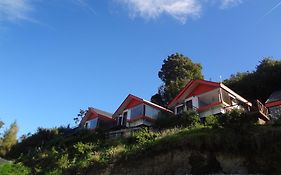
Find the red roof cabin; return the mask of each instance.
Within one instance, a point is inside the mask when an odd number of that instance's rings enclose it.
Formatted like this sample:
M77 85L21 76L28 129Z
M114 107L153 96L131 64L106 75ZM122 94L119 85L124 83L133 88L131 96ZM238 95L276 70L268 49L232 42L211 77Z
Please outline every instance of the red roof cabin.
M174 111L175 114L178 114L184 111L191 110L196 110L199 114L200 118L204 119L206 116L221 114L236 108L237 109L245 109L249 111L253 108L251 103L245 99L223 84L222 83L214 82L204 80L200 80L191 80L180 92L168 105L168 108ZM263 116L262 117L263 120L269 120Z
M112 114L95 108L89 107L85 115L82 119L79 125L82 128L86 128L95 130L96 129L108 130L108 129L112 128L114 124L114 120L112 118Z
M113 117L115 120L117 127L130 128L141 126L151 126L155 120L156 120L159 115L160 111L171 113L173 112L163 107L148 101L135 96L130 94L127 97L113 115Z

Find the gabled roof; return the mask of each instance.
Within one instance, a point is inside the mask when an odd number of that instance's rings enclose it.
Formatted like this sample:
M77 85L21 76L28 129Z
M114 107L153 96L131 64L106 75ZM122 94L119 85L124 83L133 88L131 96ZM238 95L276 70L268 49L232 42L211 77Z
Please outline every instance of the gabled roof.
M106 112L102 110L95 108L89 107L86 113L81 122L82 123L94 118L99 117L106 120L113 120L112 118L112 114L108 112Z
M196 96L209 91L213 90L217 88L221 88L223 89L234 96L239 100L242 102L246 103L251 106L251 103L250 103L245 99L239 95L223 84L222 83L214 82L203 80L195 79L197 80L192 80L187 83L187 84L172 101L168 104L168 108L172 108L172 107L176 106L179 101L183 101L185 99L190 96ZM199 89L195 89L199 87L201 88Z
M110 118L112 118L112 116L113 114L99 109L95 108L89 108L89 110L91 110L100 115Z
M135 105L142 104L140 103L146 104L150 106L163 111L170 112L172 113L173 112L161 106L146 100L138 97L131 94L129 94L122 103L113 115L113 118L119 116L127 107L129 105L133 103Z
M266 103L266 107L271 107L281 105L281 90L279 91L277 91L273 92L267 100Z

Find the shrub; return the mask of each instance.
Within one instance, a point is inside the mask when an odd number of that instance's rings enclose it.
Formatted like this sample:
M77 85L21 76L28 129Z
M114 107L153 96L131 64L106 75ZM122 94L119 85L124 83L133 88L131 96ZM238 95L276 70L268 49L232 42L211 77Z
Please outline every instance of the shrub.
M30 169L26 167L20 163L15 164L9 163L5 164L0 165L0 174L3 175L29 175L30 173Z
M162 129L171 128L175 127L177 122L177 117L173 114L168 113L164 112L160 112L159 115L156 120L154 124L154 127L158 129Z
M191 110L187 111L186 111L178 115L178 120L179 118L177 125L180 127L190 127L188 128L200 127L202 125L200 121L200 119L198 115L195 111Z
M134 133L133 134L132 138L133 138L134 141L135 139L136 144L143 145L148 143L151 142L155 141L156 137L157 139L158 134L149 130L148 128L143 128L138 131Z
M187 127L191 128L196 127L200 127L201 125L201 123L198 115L195 111L191 110L190 111L186 111L182 113L177 115L170 114L164 113L166 114L160 113L160 115L156 121L155 124L156 127L160 129L164 129L178 127Z
M204 123L205 126L209 126L213 128L217 128L220 127L221 123L220 125L219 117L211 115L211 116L206 117Z
M237 129L242 131L256 124L257 122L257 120L255 116L252 116L245 112L245 111L237 109L235 109L231 111L221 115L219 118L219 122L221 126L228 128Z

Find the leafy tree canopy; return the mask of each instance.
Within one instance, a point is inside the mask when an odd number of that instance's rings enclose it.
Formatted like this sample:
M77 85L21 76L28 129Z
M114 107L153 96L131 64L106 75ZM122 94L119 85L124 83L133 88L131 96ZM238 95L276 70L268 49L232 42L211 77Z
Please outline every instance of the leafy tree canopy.
M275 59L268 57L270 58L265 58L256 66L256 70L252 72L240 72L235 75L231 75L231 77L223 82L225 84L232 89L242 96L251 101L252 100L258 99L262 101L263 102L265 102L272 92L276 91L281 90L281 80L280 82L281 74L281 60L273 60Z
M202 68L201 64L195 63L193 63L191 59L181 54L177 53L169 56L163 61L163 64L161 69L158 74L159 78L163 81L163 85L158 89L158 93L153 96L152 95L151 101L160 105L166 106L179 92L186 84L189 81L193 79L202 79L204 78L202 74Z

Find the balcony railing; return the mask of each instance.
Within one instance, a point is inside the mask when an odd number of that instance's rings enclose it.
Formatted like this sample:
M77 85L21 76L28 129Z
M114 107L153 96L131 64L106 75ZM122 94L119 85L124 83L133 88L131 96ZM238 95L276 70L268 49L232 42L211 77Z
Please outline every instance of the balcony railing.
M251 108L251 111L249 112L257 112L261 115L264 120L269 120L269 116L268 118L269 113L267 108L258 100L256 100L253 104Z

